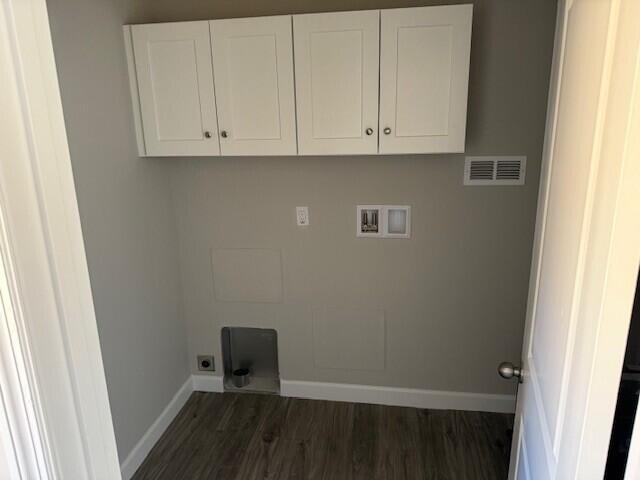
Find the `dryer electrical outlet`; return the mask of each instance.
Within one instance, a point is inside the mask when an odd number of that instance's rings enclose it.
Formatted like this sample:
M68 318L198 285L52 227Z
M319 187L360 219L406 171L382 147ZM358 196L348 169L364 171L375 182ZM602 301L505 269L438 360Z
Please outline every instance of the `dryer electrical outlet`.
M203 371L215 371L214 355L197 355L198 370Z

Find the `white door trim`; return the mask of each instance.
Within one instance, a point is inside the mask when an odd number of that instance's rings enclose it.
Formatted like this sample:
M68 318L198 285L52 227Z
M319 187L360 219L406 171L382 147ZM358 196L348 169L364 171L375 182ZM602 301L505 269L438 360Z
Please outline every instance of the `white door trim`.
M624 480L637 480L640 476L640 409L637 409L631 443L626 467Z
M3 114L0 118L0 201L5 222L9 256L16 275L17 302L23 315L24 333L20 339L34 374L30 386L42 414L39 427L50 452L50 478L71 479L121 479L116 448L75 192L45 0L3 0L0 15L0 36L8 39L0 59L0 71L6 76L0 96Z
M581 311L583 318L594 319L592 336L582 334L576 349L574 364L578 373L588 380L585 396L588 400L582 410L569 403L568 410L580 420L580 442L559 454L566 461L576 457L578 479L601 478L607 458L607 450L617 399L640 263L640 124L640 32L639 28L640 4L635 0L618 0L617 29L611 41L614 45L611 61L611 76L604 110L606 114L600 149L602 167L596 187L592 234L589 248L591 261L587 267L596 272L587 271ZM629 459L640 456L638 440L634 439L635 452L630 452ZM602 258L602 273L597 277L597 259ZM593 277L600 281L594 286ZM598 309L589 308L594 302ZM567 470L559 470L560 477ZM607 216L612 210L615 214Z
M0 473L9 473L9 478L30 479L47 479L52 478L51 466L52 462L50 447L47 443L45 433L42 429L42 412L37 401L37 394L31 390L35 384L33 366L29 363L28 344L22 341L26 337L24 317L17 293L17 280L11 260L3 212L0 207L0 446L4 451L4 464L0 465ZM0 19L3 13L0 8Z

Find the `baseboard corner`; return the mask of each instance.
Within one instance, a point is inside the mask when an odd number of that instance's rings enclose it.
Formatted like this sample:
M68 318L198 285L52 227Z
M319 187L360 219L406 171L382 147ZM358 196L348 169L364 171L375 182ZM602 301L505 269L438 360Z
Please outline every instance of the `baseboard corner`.
M190 376L177 392L158 417L149 428L134 447L130 453L121 464L121 474L123 480L128 480L132 477L143 462L153 447L157 442L187 401L193 391L193 380Z

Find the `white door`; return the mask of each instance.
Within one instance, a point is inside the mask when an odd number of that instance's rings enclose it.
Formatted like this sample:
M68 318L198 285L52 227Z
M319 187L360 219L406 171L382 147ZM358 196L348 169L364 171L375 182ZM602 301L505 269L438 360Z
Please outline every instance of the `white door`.
M219 155L219 150L209 28L207 21L136 25L132 27L132 34L146 154L150 156L189 155Z
M299 153L305 155L342 154L375 154L378 150L378 94L379 72L379 11L368 11L299 15L293 16L298 136Z
M472 5L444 6L381 10L380 105L380 153L386 154L401 153L423 153L464 152L465 140L472 15Z
M509 479L522 480L602 480L629 317L637 268L638 228L623 225L630 220L637 225L637 212L624 218L622 212L638 203L637 177L634 185L625 175L633 174L633 168L624 167L626 143L638 140L638 134L629 130L634 70L637 61L638 0L570 0L559 2L556 42L547 127L523 354L523 382L519 387ZM634 247L616 247L616 229L628 228L622 239ZM635 36L635 53L625 58L628 39ZM621 3L635 8L635 14L619 12ZM617 313L603 317L607 305L615 305ZM631 34L614 46L616 35L621 32ZM623 191L629 184L636 197L631 200ZM622 259L619 269L613 262L617 255ZM606 297L607 288L613 288L614 297ZM619 30L619 20L629 24Z
M220 147L222 155L293 155L297 154L295 115L295 102L293 68L292 28L290 15L268 17L222 20L211 21L211 34L218 119L220 128Z

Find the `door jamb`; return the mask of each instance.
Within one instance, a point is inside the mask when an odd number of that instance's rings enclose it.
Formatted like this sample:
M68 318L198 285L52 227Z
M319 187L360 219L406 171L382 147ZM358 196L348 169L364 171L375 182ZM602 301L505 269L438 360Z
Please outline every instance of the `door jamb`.
M0 122L0 201L5 222L8 254L16 277L16 298L25 328L20 340L28 348L24 350L25 359L33 368L33 378L28 379L34 399L42 413L39 418L42 441L49 447L48 475L37 478L96 478L112 480L121 478L80 221L45 0L4 0L0 5L0 37L6 40L0 59L7 81L0 93L0 104L4 107Z

